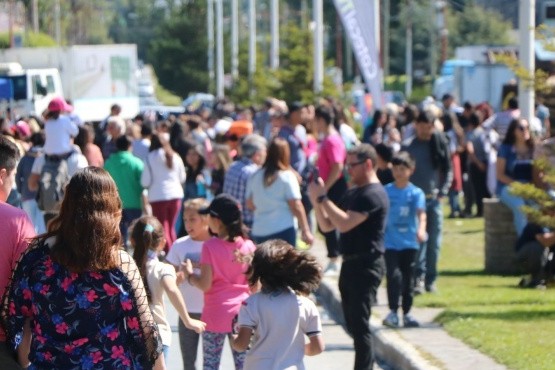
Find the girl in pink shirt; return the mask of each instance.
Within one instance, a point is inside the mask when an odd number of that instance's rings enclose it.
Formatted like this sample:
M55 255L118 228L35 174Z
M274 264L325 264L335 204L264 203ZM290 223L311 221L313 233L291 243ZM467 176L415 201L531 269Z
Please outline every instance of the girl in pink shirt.
M232 320L238 313L242 303L249 295L249 287L245 273L248 267L256 246L251 241L246 239L241 212L237 200L226 194L220 194L214 198L209 207L199 210L199 214L208 214L210 230L218 236L204 242L200 262L200 274L194 274L192 262L187 258L184 268L184 273L189 283L204 291L204 305L201 317L202 321L206 322L206 330L203 334L203 344L204 370L218 370L226 335L231 339L232 327ZM242 370L246 353L232 350L236 370Z
M316 163L319 171L320 177L323 179L328 198L332 201L337 204L347 190L347 185L345 177L343 175L343 170L346 157L346 149L343 141L340 135L334 126L335 115L333 109L327 106L319 106L315 111L315 121L318 131L323 138L320 144L320 148L318 152L318 158ZM340 250L338 238L334 230L323 234L325 238L328 253L327 255L330 261L325 270L325 275L337 275L339 272L339 265L337 260L340 254Z

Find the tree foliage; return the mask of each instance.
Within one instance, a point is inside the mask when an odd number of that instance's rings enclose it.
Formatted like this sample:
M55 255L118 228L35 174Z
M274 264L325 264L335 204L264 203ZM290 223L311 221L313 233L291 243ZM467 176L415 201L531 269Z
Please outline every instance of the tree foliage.
M206 5L204 1L194 1L183 5L181 9L172 13L167 21L162 23L154 33L154 37L148 47L147 54L148 60L155 70L160 84L172 92L180 96L186 96L191 92L202 92L207 91L208 87L206 21Z
M450 46L454 49L459 46L487 44L488 45L509 45L511 41L509 32L511 28L510 22L502 19L498 12L488 10L478 5L471 4L464 7L463 12L450 12L448 19L449 31L449 40Z
M271 96L287 101L300 101L308 103L313 102L317 97L313 90L314 79L313 50L313 42L310 30L303 30L294 23L290 23L281 27L280 65L279 69L273 71L264 65L264 60L259 52L257 59L257 69L252 81L253 95L249 95L250 87L247 67L248 51L246 47L240 48L240 78L228 92L233 99L247 105L261 103L266 97ZM323 90L321 96L338 96L338 92L330 77L325 75Z

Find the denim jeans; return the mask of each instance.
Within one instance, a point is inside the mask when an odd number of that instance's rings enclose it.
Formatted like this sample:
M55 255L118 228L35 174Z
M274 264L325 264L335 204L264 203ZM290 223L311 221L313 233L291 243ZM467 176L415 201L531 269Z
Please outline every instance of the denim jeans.
M460 210L459 195L459 191L451 189L450 189L448 193L448 197L450 208L451 214L460 213L461 209Z
M132 222L137 219L141 217L142 213L142 209L122 209L122 217L120 223L120 231L122 235L122 241L127 250L128 232L129 228Z
M375 302L376 294L384 274L385 270L385 264L383 256L379 255L378 257L363 257L357 258L343 262L341 269L339 280L339 288L341 296L343 312L347 330L354 340L355 358L354 370L373 370L374 356L369 320L371 312L371 302Z
M499 194L499 198L506 206L510 208L513 214L513 221L517 235L517 237L521 235L527 223L526 215L521 211L521 207L526 204L523 198L510 194L509 190L509 186L504 186Z
M434 283L437 277L437 266L441 244L443 217L443 213L440 200L436 199L426 199L426 207L427 223L426 228L428 236L428 240L420 244L420 247L417 256L416 278L417 277L425 276L425 285L428 287Z
M285 241L294 247L296 246L296 231L294 227L289 227L291 228L272 234L265 236L260 236L252 235L252 239L255 244L259 244L269 240L276 239L280 239Z
M42 211L38 207L37 201L34 198L29 200L24 200L22 203L22 207L29 217L34 225L35 231L38 235L46 232L46 228Z

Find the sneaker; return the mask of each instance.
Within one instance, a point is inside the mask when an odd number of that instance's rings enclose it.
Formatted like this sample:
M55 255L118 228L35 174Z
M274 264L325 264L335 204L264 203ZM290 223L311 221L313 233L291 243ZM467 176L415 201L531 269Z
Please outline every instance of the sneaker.
M398 314L395 312L391 311L383 321L383 325L389 327L394 328L398 328L399 326L399 321Z
M324 276L337 276L339 273L339 267L337 263L335 262L329 262L329 263L327 266L324 271Z
M408 328L412 328L419 327L420 325L418 321L411 315L410 314L406 314L403 318L403 323L404 327Z
M414 295L419 295L424 293L425 291L425 283L423 278L419 277L420 278L416 278L414 290Z
M433 293L437 293L437 287L435 283L431 283L433 284L426 285L425 288L426 292Z

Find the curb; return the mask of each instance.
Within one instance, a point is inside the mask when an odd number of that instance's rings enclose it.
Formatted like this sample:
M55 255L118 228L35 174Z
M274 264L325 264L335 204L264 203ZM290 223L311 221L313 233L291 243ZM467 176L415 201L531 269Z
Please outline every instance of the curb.
M439 370L439 368L433 365L422 356L415 347L393 331L384 329L379 320L371 315L370 326L373 337L373 343L375 355L389 365L396 369L411 370ZM318 300L336 322L345 328L345 322L339 293L336 280L331 278L324 277L321 281L320 285L315 294Z

